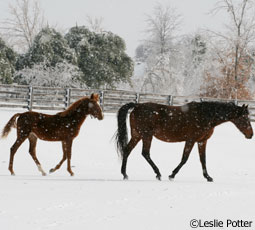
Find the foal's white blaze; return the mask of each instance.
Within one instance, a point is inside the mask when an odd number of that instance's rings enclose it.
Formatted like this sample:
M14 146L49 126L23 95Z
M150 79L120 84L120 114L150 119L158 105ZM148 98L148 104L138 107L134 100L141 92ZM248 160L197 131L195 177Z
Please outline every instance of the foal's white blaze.
M89 108L92 108L94 106L93 103L89 102L88 105Z

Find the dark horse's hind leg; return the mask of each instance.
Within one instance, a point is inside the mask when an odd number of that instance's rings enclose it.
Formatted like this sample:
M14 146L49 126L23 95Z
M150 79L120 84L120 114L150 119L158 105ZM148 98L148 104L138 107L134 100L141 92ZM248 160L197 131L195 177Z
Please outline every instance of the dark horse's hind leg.
M143 138L143 145L142 154L143 156L146 160L151 166L156 174L156 178L159 180L161 180L161 176L160 172L158 168L155 164L150 157L150 150L152 138L152 136L149 136L151 137Z
M198 142L198 147L200 159L201 165L202 163L203 174L205 178L206 178L208 182L212 182L214 180L208 175L206 165L206 149L207 139L206 141L200 142Z
M172 173L169 177L170 180L174 178L177 173L178 173L181 168L187 161L191 151L194 145L194 142L192 141L186 141L183 153L182 159L179 165L174 169Z
M128 175L126 174L126 170L127 160L131 152L140 140L140 138L136 137L137 138L133 137L132 137L125 149L124 152L122 162L121 172L123 176L124 181L125 180L128 179Z
M13 170L13 163L15 154L20 146L25 140L28 137L26 136L21 136L19 134L15 142L12 146L10 150L10 155L9 168L8 168L11 173L11 175L15 175L14 171Z
M30 154L37 166L39 171L41 172L43 176L46 176L46 174L42 168L40 163L36 156L36 151L37 137L32 133L30 133L29 137L28 137L30 145L29 148L29 152Z

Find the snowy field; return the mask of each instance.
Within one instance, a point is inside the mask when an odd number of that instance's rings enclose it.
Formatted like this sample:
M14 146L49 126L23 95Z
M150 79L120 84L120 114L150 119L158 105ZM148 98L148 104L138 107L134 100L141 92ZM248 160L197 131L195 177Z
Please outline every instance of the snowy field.
M92 229L131 230L161 230L165 229L180 230L192 229L189 222L193 219L201 220L202 224L206 221L223 221L224 226L212 229L238 229L237 227L226 227L227 219L234 221L240 220L253 221L250 227L240 229L255 229L255 139L247 140L232 123L226 123L216 128L213 137L208 141L207 152L207 165L209 174L214 178L214 183L208 183L203 177L197 149L195 146L186 165L182 169L173 181L168 181L168 176L181 160L184 143L166 143L153 139L151 153L152 158L159 168L162 175L162 181L157 181L152 170L141 155L141 143L137 146L130 156L127 168L129 181L123 181L120 172L120 164L112 138L116 128L116 119L115 114L105 114L105 118L102 122L88 117L73 145L72 165L75 176L71 178L66 169L66 162L58 172L42 177L28 152L28 140L22 145L15 156L14 169L16 176L11 176L8 170L9 154L9 149L15 140L16 133L13 129L7 139L0 140L0 230L70 230ZM37 150L37 155L45 171L47 171L58 163L62 156L61 143L38 141ZM9 119L17 110L1 110L0 128L2 129ZM209 229L200 227L199 229Z

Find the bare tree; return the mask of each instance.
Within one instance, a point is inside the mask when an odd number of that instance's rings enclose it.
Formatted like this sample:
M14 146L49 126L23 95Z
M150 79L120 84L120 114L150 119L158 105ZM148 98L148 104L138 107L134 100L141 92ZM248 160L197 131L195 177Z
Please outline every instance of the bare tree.
M177 13L176 9L169 6L165 6L161 4L158 3L154 8L153 14L151 15L147 15L147 28L146 32L148 35L147 41L151 44L150 45L156 49L157 54L163 54L169 51L169 47L170 48L174 38L176 37L176 33L179 28L181 21L181 16Z
M4 20L1 24L0 28L3 36L8 42L10 44L18 51L22 52L26 49L31 47L35 36L41 30L44 25L44 15L39 3L37 0L16 0L14 4L10 4L9 7L10 12L10 17Z
M98 18L96 17L87 16L86 19L86 21L90 30L97 33L102 33L103 31L103 25L102 27L103 22L103 18L101 17Z
M225 25L226 29L224 33L220 32L216 32L210 31L212 35L216 38L217 44L215 47L219 48L218 52L217 52L219 60L222 64L223 68L223 72L227 81L233 83L228 86L232 88L229 92L229 97L233 97L234 94L237 100L239 88L242 88L245 82L248 78L247 75L251 66L249 55L251 42L253 42L255 38L255 21L253 0L240 0L236 1L228 0L219 0L216 5L212 12L217 13L220 11L228 12L227 13L231 22Z
M172 71L172 67L175 61L173 57L176 52L174 48L177 36L177 32L180 26L181 22L181 16L178 14L176 9L169 6L158 3L155 6L151 15L147 15L146 19L147 27L146 31L145 31L147 39L144 42L142 47L143 51L139 59L144 61L146 64L146 69L144 75L144 82L141 90L144 91L162 92L166 92L170 93L174 87L169 88L169 83L173 77Z

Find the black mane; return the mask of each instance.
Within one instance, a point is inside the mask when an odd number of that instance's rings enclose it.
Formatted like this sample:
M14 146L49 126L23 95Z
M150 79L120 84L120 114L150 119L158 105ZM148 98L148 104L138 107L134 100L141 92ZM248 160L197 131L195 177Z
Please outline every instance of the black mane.
M232 102L222 102L208 101L205 101L201 102L193 102L189 103L189 107L190 105L192 109L193 107L201 117L205 117L207 121L208 120L213 120L217 119L226 120L232 119L238 116L242 111L242 107L238 106Z

